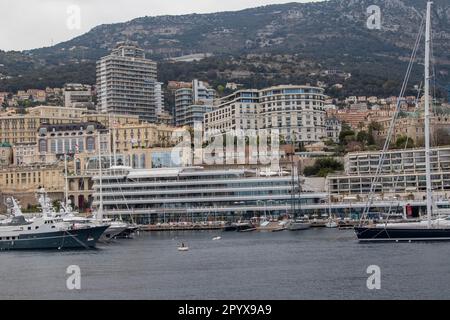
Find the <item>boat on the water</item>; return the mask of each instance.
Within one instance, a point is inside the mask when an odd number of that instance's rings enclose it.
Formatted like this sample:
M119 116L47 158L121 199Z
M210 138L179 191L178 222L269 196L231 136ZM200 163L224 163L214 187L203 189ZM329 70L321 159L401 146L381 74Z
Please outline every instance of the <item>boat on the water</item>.
M373 241L450 241L450 219L433 218L433 213L436 213L433 197L431 175L430 127L430 106L431 102L430 89L430 78L431 38L431 12L432 2L428 0L425 20L425 65L424 108L424 121L426 185L427 219L423 221L415 222L372 224L363 224L363 220L367 218L367 214L373 197L373 190L378 181L373 181L369 198L367 205L359 226L354 228L358 240L362 242ZM391 135L389 133L378 165L378 173L383 164L383 158L389 145ZM410 66L412 65L414 54L417 50L422 30L421 26L412 57L410 61ZM392 132L395 121L395 114L388 131ZM396 113L400 108L401 99L398 100ZM407 83L408 75L405 79L405 83ZM403 91L399 96L403 96ZM376 175L375 179L379 178Z
M248 222L239 222L235 224L236 226L236 231L241 232L248 232L255 231L256 229L256 228L252 223Z
M126 223L121 221L114 221L110 219L100 218L98 214L88 217L81 216L76 213L68 202L60 203L61 207L59 212L56 211L47 193L43 187L38 192L38 201L44 215L55 218L59 218L63 221L69 224L74 228L78 228L93 227L101 225L107 225L106 229L99 239L100 242L107 242L124 232L130 226Z
M190 248L183 243L180 243L182 244L178 247L178 251L183 251L181 252L185 251L188 251L189 249Z
M282 231L286 230L286 225L288 221L286 220L280 220L282 221L275 220L271 220L264 218L262 218L257 228L258 231L267 232L275 232Z
M335 221L331 219L329 220L325 223L325 227L330 228L336 228L338 227L338 223Z
M79 227L74 227L69 223L65 222L60 218L48 216L43 212L42 216L36 217L27 221L23 215L19 205L15 199L11 198L14 215L9 222L0 225L0 250L27 250L50 249L56 249L60 250L67 249L85 249L94 248L101 235L109 227L106 225L91 226Z
M311 224L308 220L300 219L294 219L296 220L291 220L287 225L287 229L291 231L297 231L309 229L311 228Z
M256 229L256 227L250 222L227 222L222 229L224 231L229 231L246 232L255 231Z
M115 238L123 232L128 228L128 224L124 222L120 221L112 221L108 219L102 219L102 221L106 222L110 225L109 226L101 237L100 241L106 242L111 240Z
M132 225L128 224L124 231L123 231L116 236L114 237L117 239L129 239L133 238L134 233L136 233L139 229L139 227L135 225Z

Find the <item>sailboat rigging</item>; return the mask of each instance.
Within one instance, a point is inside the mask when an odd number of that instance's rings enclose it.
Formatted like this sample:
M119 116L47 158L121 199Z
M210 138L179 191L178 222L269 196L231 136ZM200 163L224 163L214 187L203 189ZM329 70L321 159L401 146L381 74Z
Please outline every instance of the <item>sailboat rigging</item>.
M426 175L426 202L427 218L425 221L400 223L388 223L372 225L362 225L363 221L367 216L373 196L373 187L377 182L372 183L371 193L359 226L355 227L355 232L359 241L435 241L450 240L450 220L438 218L432 220L433 206L433 196L431 178L431 164L430 159L431 155L430 146L430 79L431 31L431 12L432 2L428 0L427 7L425 29L425 68L424 72L425 76L424 95L424 120ZM380 157L380 160L376 175L374 179L376 181L377 177L381 170L383 163L384 154L389 144L390 135L395 122L395 115L394 115L384 149ZM412 58L417 50L415 47ZM407 71L410 72L410 66Z

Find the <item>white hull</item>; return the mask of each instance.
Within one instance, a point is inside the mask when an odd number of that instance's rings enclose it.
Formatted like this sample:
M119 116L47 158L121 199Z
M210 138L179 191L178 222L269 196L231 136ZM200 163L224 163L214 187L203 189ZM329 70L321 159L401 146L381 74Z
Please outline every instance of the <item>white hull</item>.
M311 223L307 222L290 222L287 227L288 230L293 231L305 230L311 228Z
M325 227L330 228L337 228L338 226L338 224L336 222L332 221L331 222L327 222L325 225Z

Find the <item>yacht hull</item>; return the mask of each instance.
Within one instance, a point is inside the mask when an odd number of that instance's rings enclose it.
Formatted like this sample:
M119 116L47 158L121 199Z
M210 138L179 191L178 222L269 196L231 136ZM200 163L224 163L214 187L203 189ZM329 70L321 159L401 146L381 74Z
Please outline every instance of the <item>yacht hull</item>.
M123 232L128 228L124 227L108 227L105 232L101 235L100 240L100 242L108 242L110 241Z
M306 230L311 228L311 224L309 223L293 222L288 225L287 229L291 231L295 231Z
M49 250L56 249L60 250L69 249L81 249L94 248L101 235L106 230L107 226L98 226L94 227L68 230L66 231L59 231L42 233L26 234L20 235L17 239L11 240L4 239L0 240L0 251L11 250Z
M430 228L432 229L424 228L393 228L355 227L354 229L357 237L360 242L380 242L384 241L386 242L393 241L397 242L402 241L450 241L450 228Z

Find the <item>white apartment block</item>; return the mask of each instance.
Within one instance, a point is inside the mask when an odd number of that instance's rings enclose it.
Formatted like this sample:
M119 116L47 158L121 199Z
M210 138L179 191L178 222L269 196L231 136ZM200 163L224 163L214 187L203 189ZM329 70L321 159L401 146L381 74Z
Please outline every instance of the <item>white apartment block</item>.
M133 115L137 115L142 120L153 123L157 120L156 116L158 105L157 99L155 93L155 87L157 76L157 66L156 62L146 58L143 50L133 45L119 44L109 55L102 58L97 62L97 87L98 103L97 108L99 112L103 113Z
M204 115L204 123L205 137L208 139L216 135L232 131L238 131L244 129L258 129L262 123L258 123L258 114L260 113L259 96L259 90L240 90L219 100L219 104L215 110Z
M222 99L217 110L205 115L204 124L206 137L211 136L219 131L224 133L230 130L251 129L263 129L269 132L276 130L287 142L301 142L310 143L319 141L327 136L325 120L326 114L324 103L325 99L324 91L322 88L307 86L283 85L260 90L242 90Z
M324 106L325 97L323 88L308 86L284 85L286 86L278 86L260 90L261 115L263 118L263 128L271 130L275 129L279 130L280 135L284 136L286 141L311 143L319 141L326 136L325 122L326 112Z

